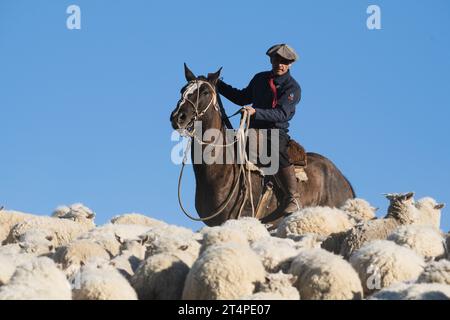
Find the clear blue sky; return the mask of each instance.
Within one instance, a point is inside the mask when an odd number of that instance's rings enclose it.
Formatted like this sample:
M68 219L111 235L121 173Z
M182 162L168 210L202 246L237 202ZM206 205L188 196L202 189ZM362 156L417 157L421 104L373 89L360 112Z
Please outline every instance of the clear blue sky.
M283 42L291 44L302 58L293 66L292 74L302 86L303 98L291 123L291 134L310 151L318 152L332 159L350 180L359 196L380 207L380 215L384 214L388 202L381 193L416 191L417 197L430 196L450 206L450 124L450 4L449 0L415 1L351 0L331 1L236 1L164 1L48 0L44 1L0 0L0 203L11 209L48 215L57 205L82 202L97 212L97 223L104 223L115 214L138 212L169 222L197 229L203 224L189 222L179 210L176 190L179 167L171 163L170 154L173 146L169 116L179 98L179 90L185 83L182 63L186 61L196 74L206 74L223 66L223 79L237 87L244 87L255 73L269 69L268 60L264 53L273 44ZM378 4L382 11L382 30L369 31L366 26L368 4ZM66 8L72 4L80 5L82 30L68 30ZM189 209L194 210L194 179L190 168L185 178L183 196ZM444 208L442 227L446 231L450 230L450 208ZM226 109L230 115L237 107L226 101Z

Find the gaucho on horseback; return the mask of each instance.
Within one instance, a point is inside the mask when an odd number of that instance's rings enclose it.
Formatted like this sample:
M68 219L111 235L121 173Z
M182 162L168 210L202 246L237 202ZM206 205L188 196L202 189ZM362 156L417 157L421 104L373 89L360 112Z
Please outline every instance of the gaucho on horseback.
M301 90L300 86L290 73L289 69L298 58L298 56L294 49L286 44L277 44L268 49L266 53L270 58L272 70L259 73L255 75L246 88L239 90L232 87L219 79L217 85L218 92L232 102L243 107L248 111L250 118L250 128L259 129L265 129L269 131L267 135L267 145L270 145L271 129L279 129L279 169L276 177L281 185L286 194L282 207L285 214L290 214L300 209L300 196L298 192L296 175L294 166L291 162L288 155L288 147L291 139L288 133L289 121L294 117L296 106L300 101L301 97Z
M178 181L178 200L183 213L195 221L202 221L211 226L217 226L228 220L249 216L257 218L270 229L275 229L283 218L302 207L315 206L341 207L347 199L356 197L351 184L334 164L327 158L319 154L310 152L306 154L301 146L291 139L288 133L289 121L294 117L296 105L300 102L301 94L300 87L288 71L298 57L294 50L286 44L278 44L267 51L273 70L256 74L245 89L239 90L228 85L220 79L221 69L206 76L196 76L185 64L185 76L187 83L181 90L181 97L170 116L172 127L188 138L188 146L192 145L191 156L196 181L195 202L198 218L190 215L184 207L181 198L181 182L189 148L186 149ZM219 137L227 137L231 124L221 103L219 93L237 105L244 106L240 126L231 142ZM263 148L271 151L270 162L270 170L265 170L264 152L257 151L256 161L251 156L252 150L246 142L250 132L255 132L258 136L257 149ZM223 150L225 158L234 153L237 160L244 158L244 161L226 162L208 160L223 158L217 150ZM197 153L208 156L197 161ZM211 131L219 134L212 139L209 135Z

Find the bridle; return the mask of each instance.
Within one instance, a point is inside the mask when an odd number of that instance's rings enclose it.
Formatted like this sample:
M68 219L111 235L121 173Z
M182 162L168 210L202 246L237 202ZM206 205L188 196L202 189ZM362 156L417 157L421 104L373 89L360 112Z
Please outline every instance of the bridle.
M182 130L181 135L186 136L193 138L195 134L194 126L195 122L201 119L211 106L215 106L214 107L216 111L220 112L217 102L217 94L215 89L208 81L196 79L189 82L186 89L183 93L182 98L177 105L182 106L185 101L189 102L192 106L194 110L194 115L186 127ZM206 84L210 88L212 92L212 96L206 108L199 112L200 88L202 84ZM196 104L189 99L189 95L192 93L191 90L196 85L197 97ZM178 114L178 109L177 111L175 114Z

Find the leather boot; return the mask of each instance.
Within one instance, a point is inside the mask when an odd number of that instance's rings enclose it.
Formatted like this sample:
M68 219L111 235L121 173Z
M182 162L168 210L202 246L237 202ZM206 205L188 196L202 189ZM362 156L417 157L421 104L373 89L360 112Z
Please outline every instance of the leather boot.
M292 164L291 166L284 168L280 169L276 176L285 192L285 199L283 204L285 216L286 215L293 213L300 210L300 195L298 192L298 186L297 179L295 173L295 168Z

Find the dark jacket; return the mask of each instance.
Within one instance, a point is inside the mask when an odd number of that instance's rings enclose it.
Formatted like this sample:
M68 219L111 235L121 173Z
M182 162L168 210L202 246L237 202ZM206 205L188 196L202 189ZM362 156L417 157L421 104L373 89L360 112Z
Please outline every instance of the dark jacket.
M232 87L219 79L217 86L219 93L235 104L242 106L252 104L256 111L255 115L251 119L250 128L268 129L273 128L281 129L288 133L289 121L294 117L296 105L300 102L301 96L301 88L294 78L291 76L289 70L286 74L274 78L274 83L277 89L277 95L278 103L275 108L272 108L273 96L273 92L270 87L269 82L272 72L262 72L255 75L247 87L241 90Z

